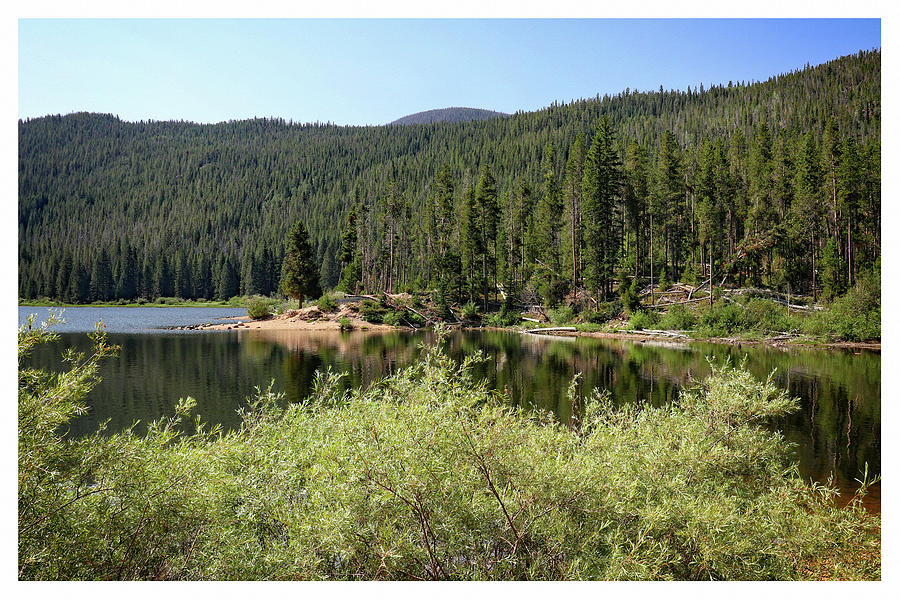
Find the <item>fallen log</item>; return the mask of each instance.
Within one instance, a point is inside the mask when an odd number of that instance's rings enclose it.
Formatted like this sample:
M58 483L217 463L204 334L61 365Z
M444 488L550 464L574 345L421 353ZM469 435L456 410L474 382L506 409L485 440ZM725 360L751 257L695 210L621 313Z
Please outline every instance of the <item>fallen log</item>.
M669 306L684 304L701 302L708 301L709 297L707 295L706 297L690 299L688 300L663 303L654 305L655 308L663 308Z
M577 331L576 327L566 326L560 327L550 327L529 329L524 331L524 333L537 333L555 331Z
M654 335L659 335L667 337L686 338L691 337L686 334L679 331L669 330L656 330L643 329L635 331L638 333L646 333Z

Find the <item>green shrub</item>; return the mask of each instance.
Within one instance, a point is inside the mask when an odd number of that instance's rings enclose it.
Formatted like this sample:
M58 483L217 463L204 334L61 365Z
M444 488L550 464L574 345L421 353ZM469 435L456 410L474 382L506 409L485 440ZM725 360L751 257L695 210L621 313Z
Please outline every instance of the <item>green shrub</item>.
M344 316L345 317L340 317L338 321L340 330L343 331L350 331L353 329L353 325L348 317Z
M434 346L414 365L364 390L347 391L340 375L318 372L311 398L291 405L270 390L258 391L243 414L241 430L225 435L188 420L194 401L181 401L173 417L153 423L143 438L130 431L80 440L63 439L62 426L84 408L83 397L96 381L96 360L108 353L99 342L92 357L74 361L71 373L58 377L21 369L22 356L53 334L27 330L19 336L18 573L19 579L323 579L626 580L649 579L793 579L808 576L809 561L841 557L853 542L880 544L859 504L840 510L832 502L837 491L801 480L784 437L764 425L797 409L784 392L726 365L670 406L614 405L605 393L593 392L573 426L506 405L469 371L477 356L458 366ZM567 401L575 402L574 380Z
M477 307L474 302L470 301L461 307L461 311L462 317L466 320L473 321L477 320L479 315Z
M697 265L690 261L684 268L680 278L681 282L689 284L693 286L697 285L699 281L699 277L697 267Z
M667 291L671 284L669 278L667 269L663 269L659 279L658 287L658 291L663 292Z
M737 304L723 300L718 300L713 306L702 309L698 318L699 330L705 335L713 337L719 337L733 334L743 330L743 309Z
M405 324L404 319L403 312L399 311L389 311L385 313L383 318L383 322L388 325L395 326L400 326Z
M808 317L803 324L804 331L812 335L834 340L859 341L881 340L881 311L880 264L872 270L859 275L855 286L844 295L833 302L827 311L816 312Z
M571 323L575 317L575 313L572 307L568 306L562 306L557 308L548 310L549 317L554 325L563 325Z
M695 318L692 312L683 305L675 305L668 308L667 312L660 317L658 324L660 329L671 330L688 330L693 328L696 322Z
M640 310L641 306L639 291L639 285L637 279L632 279L629 285L620 289L621 304L629 315Z
M379 324L383 322L385 316L389 310L378 302L370 300L364 300L361 305L360 310L360 315L362 319L370 323Z
M631 315L627 328L631 330L649 329L654 328L657 322L658 316L655 312L649 312L637 311Z
M324 294L318 299L317 304L319 310L325 313L333 312L337 310L337 304L331 295L327 294Z
M483 325L490 327L508 327L519 324L521 321L521 315L517 312L513 310L507 311L499 311L494 313L490 313L484 316L483 321Z
M591 310L583 312L583 320L594 323L605 323L620 316L623 310L623 303L620 301L612 302L601 302L597 304L596 310Z
M270 302L263 298L257 297L248 300L246 307L249 317L254 320L262 320L270 318L272 315L272 308Z

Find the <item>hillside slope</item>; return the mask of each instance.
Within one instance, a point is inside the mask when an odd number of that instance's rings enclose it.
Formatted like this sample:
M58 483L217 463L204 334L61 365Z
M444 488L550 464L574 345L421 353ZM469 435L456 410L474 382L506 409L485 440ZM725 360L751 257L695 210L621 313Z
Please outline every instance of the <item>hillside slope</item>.
M463 107L448 107L450 108L436 109L411 114L400 118L388 124L391 125L409 125L426 124L442 122L451 123L477 121L508 116L508 114L500 112L482 109Z
M569 150L580 133L588 143L601 115L609 116L624 160L625 146L632 140L655 152L664 131L670 130L689 158L703 140L738 134L747 141L761 123L791 144L807 131L821 141L826 121L833 120L839 133L862 142L880 139L880 51L861 53L757 83L737 83L684 91L624 92L484 121L396 126L350 127L259 119L204 125L185 122L124 122L113 116L84 113L33 119L19 123L19 241L20 297L57 296L60 289L85 288L99 261L102 282L108 268L115 283L124 269L137 271L137 294L174 295L180 292L172 281L189 271L194 279L208 282L189 292L194 296L231 295L238 290L271 292L278 278L284 237L295 219L305 219L320 263L324 287L334 285L340 277L340 232L346 213L355 201L377 208L391 181L396 181L416 227L405 230L410 256L423 257L428 250L414 245L423 237L424 210L437 170L446 164L456 184L454 199L458 208L482 165L490 167L501 199L516 185L540 189L542 156L547 143L555 146L554 170L562 175ZM360 226L366 233L371 261L380 257L386 238L382 223L375 219ZM406 277L414 278L422 262L405 261ZM736 140L737 158L748 149Z

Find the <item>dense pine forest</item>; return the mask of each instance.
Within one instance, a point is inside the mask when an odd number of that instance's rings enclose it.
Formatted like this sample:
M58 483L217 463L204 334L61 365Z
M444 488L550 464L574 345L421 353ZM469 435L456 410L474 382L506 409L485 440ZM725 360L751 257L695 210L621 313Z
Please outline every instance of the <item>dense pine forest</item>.
M307 224L323 287L372 292L430 289L447 301L486 303L500 297L555 306L574 291L598 300L611 296L625 275L640 281L712 280L715 285L754 285L818 297L839 295L880 258L880 52L875 49L758 82L736 82L681 91L624 92L483 121L355 127L258 119L203 125L186 122L124 122L114 116L82 113L19 122L19 296L28 299L46 297L72 302L159 297L212 298L277 293L287 233L298 219Z

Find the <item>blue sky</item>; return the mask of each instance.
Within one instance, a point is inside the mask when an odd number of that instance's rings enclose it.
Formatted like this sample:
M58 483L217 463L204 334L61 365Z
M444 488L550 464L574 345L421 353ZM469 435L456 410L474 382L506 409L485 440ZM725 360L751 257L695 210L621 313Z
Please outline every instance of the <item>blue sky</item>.
M538 109L551 103L631 89L650 90L755 80L882 45L880 20L267 20L68 20L28 19L19 21L19 69L18 116L24 118L77 111L111 112L126 120L179 119L201 122L274 116L301 122L328 121L343 125L382 124L413 112L451 106L469 106L509 112Z

